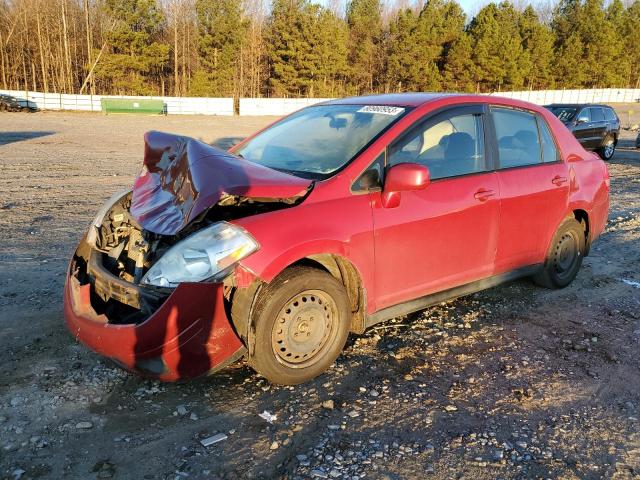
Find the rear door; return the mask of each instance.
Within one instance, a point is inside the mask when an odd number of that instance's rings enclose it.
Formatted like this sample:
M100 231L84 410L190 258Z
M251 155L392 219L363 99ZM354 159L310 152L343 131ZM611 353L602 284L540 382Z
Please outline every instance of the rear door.
M592 128L591 131L591 135L593 144L593 148L597 148L602 146L604 138L607 132L607 125L603 109L600 107L589 107Z
M589 107L579 110L576 116L576 125L572 129L572 133L585 148L592 148L592 132L591 117Z
M430 116L419 122L388 148L386 158L387 168L400 163L420 163L430 168L431 182L424 190L402 192L399 207L383 208L379 193L373 202L375 250L377 310L431 293L463 284L489 276L493 269L498 231L499 203L497 174L493 172L492 155L488 152L485 125L486 105L479 104L452 108Z
M569 175L567 166L562 160L551 132L543 118L533 112L503 107L491 107L491 116L498 152L498 168L497 172L500 192L500 223L496 259L496 274L502 273L523 267L538 264L543 261L547 247L556 228L565 215L568 200L569 184Z

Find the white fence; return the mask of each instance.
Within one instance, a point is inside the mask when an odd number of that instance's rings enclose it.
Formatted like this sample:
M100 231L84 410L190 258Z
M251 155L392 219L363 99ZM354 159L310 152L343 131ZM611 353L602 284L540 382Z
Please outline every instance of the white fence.
M555 103L621 103L640 102L640 89L578 89L574 90L557 90L535 91L499 92L492 93L495 95L517 99L541 105Z
M269 115L280 116L287 115L304 107L330 100L329 98L240 98L239 105L239 114L248 116L253 115Z
M166 97L155 96L151 97L82 95L0 90L1 94L7 94L17 97L21 103L36 107L42 110L58 110L101 111L101 98L156 99L164 101L167 114L208 115L234 115L234 98ZM564 103L619 103L640 102L640 89L583 89L579 90L557 90L535 91L498 92L492 94L527 101L537 104ZM244 116L261 115L283 116L310 105L329 100L328 98L239 98L239 114Z
M152 96L148 97L134 96L120 96L78 95L66 94L0 90L0 94L6 94L14 96L23 104L29 103L29 105L42 110L56 110L101 111L101 98L133 99L151 99L162 100L165 104L167 114L208 115L234 115L234 98L170 97Z

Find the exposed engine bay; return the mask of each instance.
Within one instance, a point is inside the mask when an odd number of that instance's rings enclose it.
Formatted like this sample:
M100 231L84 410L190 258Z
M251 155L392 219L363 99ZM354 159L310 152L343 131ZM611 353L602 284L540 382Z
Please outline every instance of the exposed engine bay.
M149 268L151 262L158 252L158 246L162 240L156 235L144 232L130 214L131 194L128 194L118 201L105 216L96 236L95 248L104 253L103 264L112 274L130 283L139 284L145 270Z
M160 307L173 289L140 284L141 280L150 267L173 245L193 233L216 222L226 221L293 206L301 200L294 201L262 199L258 200L226 195L213 207L204 212L186 227L175 235L162 235L143 229L133 217L130 211L132 193L130 192L117 200L106 213L99 228L92 224L89 228L95 230L92 243L88 235L78 248L72 264L72 272L81 284L92 283L91 303L98 314L104 313L111 323L140 323Z
M77 250L71 265L71 272L82 285L91 284L91 304L97 315L104 315L109 323L128 324L142 322L157 310L173 291L176 284L150 284L144 279L147 273L170 248L191 235L219 222L232 220L295 206L305 199L313 187L313 182L254 163L191 138L156 132L148 132L145 136L145 152L142 170L135 181L132 191L112 199L97 216ZM223 269L216 281L222 281L227 272ZM197 245L206 249L212 240ZM197 281L208 281L206 276ZM198 261L190 257L189 262Z

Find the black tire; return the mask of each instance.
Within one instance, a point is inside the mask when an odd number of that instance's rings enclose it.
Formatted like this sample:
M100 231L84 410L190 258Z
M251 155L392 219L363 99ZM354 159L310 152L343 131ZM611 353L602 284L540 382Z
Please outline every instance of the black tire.
M249 357L249 364L258 372L274 384L293 385L305 382L326 371L342 351L348 335L351 316L348 297L342 284L328 273L311 267L297 266L286 270L260 292L253 315L255 341L253 351Z
M552 289L564 288L570 284L576 276L581 266L586 249L586 242L584 226L574 218L568 218L560 225L553 238L545 259L544 265L541 271L533 276L534 281L541 286Z
M617 141L614 136L608 135L604 140L601 148L597 150L598 155L604 160L606 161L610 160L613 156L617 145Z

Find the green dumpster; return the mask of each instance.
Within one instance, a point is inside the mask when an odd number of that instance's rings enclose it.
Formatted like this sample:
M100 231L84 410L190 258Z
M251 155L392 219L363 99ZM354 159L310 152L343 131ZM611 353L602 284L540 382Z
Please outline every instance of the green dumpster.
M163 100L149 99L137 99L115 98L101 98L101 108L104 113L132 113L155 114L166 114L166 108Z

